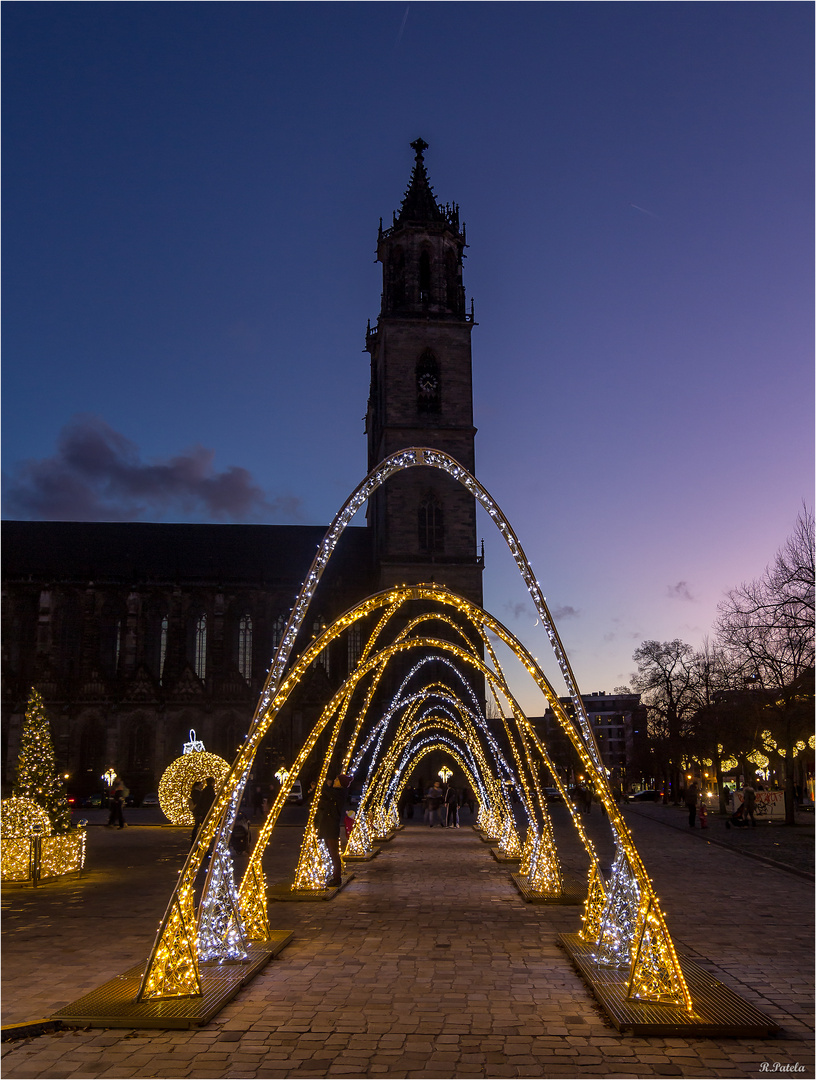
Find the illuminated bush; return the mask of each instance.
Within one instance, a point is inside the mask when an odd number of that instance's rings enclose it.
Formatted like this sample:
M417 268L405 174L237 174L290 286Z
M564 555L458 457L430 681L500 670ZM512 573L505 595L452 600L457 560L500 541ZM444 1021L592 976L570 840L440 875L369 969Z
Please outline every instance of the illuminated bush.
M3 841L21 838L27 838L35 835L34 825L40 824L39 836L49 836L53 830L48 813L32 799L20 796L14 796L0 803L0 811L2 815L2 837Z

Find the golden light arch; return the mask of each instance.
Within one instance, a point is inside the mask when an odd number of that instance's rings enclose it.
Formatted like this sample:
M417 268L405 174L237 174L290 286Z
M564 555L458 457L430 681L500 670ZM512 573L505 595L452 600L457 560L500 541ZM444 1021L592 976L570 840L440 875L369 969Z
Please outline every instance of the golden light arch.
M371 472L346 501L324 536L287 622L246 739L184 865L161 924L136 999L141 1000L201 993L199 962L247 957L245 930L234 885L228 842L259 742L303 672L306 655L313 659L326 643L327 631L287 670L292 651L318 582L345 528L374 491L394 474L420 465L442 470L462 484L486 510L508 545L547 634L571 700L576 722L572 724L533 657L508 631L498 634L512 648L544 693L588 770L600 778L598 785L616 841L616 854L609 894L605 899L597 950L600 961L617 964L632 961L633 951L656 959L642 979L634 969L630 984L641 997L681 1002L691 1010L688 991L649 880L606 783L602 762L574 676L540 587L511 526L485 488L451 456L430 448L411 448L392 455ZM194 882L212 844L212 853L197 913L194 908ZM332 624L332 635L336 637L357 619L371 598ZM495 632L500 624L460 597L456 601L480 615L481 624ZM482 671L493 691L507 694L495 672ZM419 597L438 600L437 586L418 586ZM396 600L399 590L390 590L375 607ZM535 744L538 740L530 725L521 721L527 737ZM457 651L461 661L479 666L464 650ZM427 646L449 648L449 643L426 639ZM359 665L369 671L374 666L367 657ZM649 936L649 948L642 949L644 934ZM392 647L398 651L409 645L402 642ZM256 875L250 888L261 887Z

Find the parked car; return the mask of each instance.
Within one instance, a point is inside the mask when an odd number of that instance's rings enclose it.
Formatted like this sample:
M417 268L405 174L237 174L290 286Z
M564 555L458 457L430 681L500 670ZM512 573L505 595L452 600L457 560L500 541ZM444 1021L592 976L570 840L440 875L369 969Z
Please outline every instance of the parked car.
M555 787L545 787L544 789L545 797L548 802L558 802L563 801L559 790Z
M647 801L656 802L662 797L662 793L656 790L651 789L647 789L628 795L628 801Z
M103 804L103 796L98 793L86 796L73 796L74 800L73 806L86 808L93 807L101 807Z
M141 806L159 806L159 801L157 793L148 793L142 797Z
M287 802L294 802L299 805L303 803L303 792L301 780L294 780Z

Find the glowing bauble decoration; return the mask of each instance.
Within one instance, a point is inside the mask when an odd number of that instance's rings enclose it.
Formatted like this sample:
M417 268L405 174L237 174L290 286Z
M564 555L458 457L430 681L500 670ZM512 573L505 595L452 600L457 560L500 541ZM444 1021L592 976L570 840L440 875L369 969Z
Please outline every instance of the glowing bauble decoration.
M194 820L189 801L193 785L197 782L204 783L209 776L214 776L216 791L229 772L229 765L223 758L205 751L184 753L169 765L163 774L159 784L158 795L161 810L172 823L180 825L192 825Z
M33 800L26 797L17 796L4 800L0 804L2 815L2 839L7 840L30 837L36 834L42 836L50 836L53 830L49 816L46 811ZM34 829L38 824L39 830Z

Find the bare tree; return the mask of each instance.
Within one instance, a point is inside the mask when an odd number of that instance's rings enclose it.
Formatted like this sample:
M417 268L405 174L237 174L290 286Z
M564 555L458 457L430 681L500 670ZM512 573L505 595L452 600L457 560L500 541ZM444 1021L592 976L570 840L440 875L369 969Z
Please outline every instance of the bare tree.
M690 691L696 703L696 711L693 723L696 749L702 760L712 760L719 796L719 811L725 814L726 804L722 764L723 759L736 754L743 754L752 748L745 724L737 721L743 714L739 710L739 697L744 696L742 673L727 651L711 643L706 636L702 648L692 656Z
M719 641L745 673L745 679L757 688L762 699L761 724L770 731L784 761L786 788L786 822L794 823L794 776L793 761L797 746L812 730L813 673L814 661L814 521L812 512L803 507L793 532L760 578L731 590L719 606L716 627Z
M672 779L674 799L678 798L680 773L684 751L688 748L687 741L692 732L691 721L695 712L696 702L693 690L693 647L675 638L672 642L645 641L632 656L638 667L631 680L633 689L641 694L648 711L648 731L656 763L666 781ZM664 802L667 796L665 787Z

